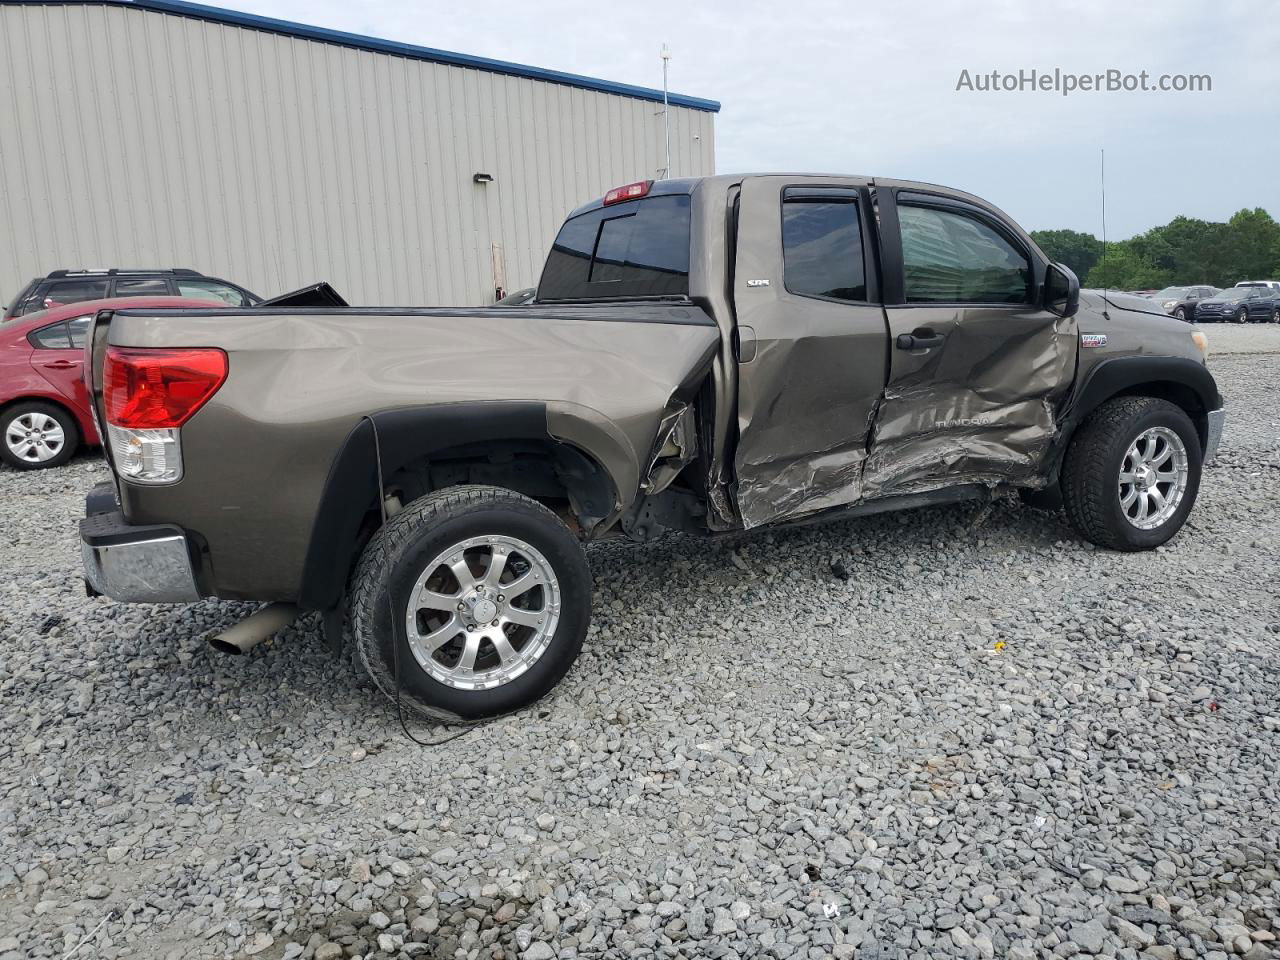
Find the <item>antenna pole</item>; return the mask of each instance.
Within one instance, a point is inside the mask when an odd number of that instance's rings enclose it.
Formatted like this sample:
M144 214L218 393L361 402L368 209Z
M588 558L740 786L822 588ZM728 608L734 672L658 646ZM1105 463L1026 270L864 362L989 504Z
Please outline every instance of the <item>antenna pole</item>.
M1106 212L1105 189L1105 148L1100 148L1100 185L1101 189L1102 241L1101 262L1105 263L1106 251ZM1107 311L1107 289L1104 269L1103 300L1103 314L1109 318Z
M665 155L664 179L671 178L671 160L669 120L668 107L668 66L671 55L668 47L665 42L662 47L660 55L663 62L663 111Z

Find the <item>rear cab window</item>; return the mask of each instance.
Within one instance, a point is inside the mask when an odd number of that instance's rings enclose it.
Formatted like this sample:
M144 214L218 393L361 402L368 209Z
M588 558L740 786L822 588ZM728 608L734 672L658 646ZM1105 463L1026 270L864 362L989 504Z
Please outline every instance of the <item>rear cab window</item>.
M661 297L686 297L689 293L690 198L688 194L649 195L647 197L590 210L566 220L553 244L538 288L537 301L564 301Z

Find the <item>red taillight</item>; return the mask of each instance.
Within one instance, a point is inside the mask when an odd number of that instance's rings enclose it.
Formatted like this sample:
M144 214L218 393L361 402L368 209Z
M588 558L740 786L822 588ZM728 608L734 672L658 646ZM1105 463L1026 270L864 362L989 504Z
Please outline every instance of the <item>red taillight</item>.
M187 421L218 389L226 379L228 367L226 353L216 348L151 349L120 348L108 347L103 372L103 395L107 422L116 426L134 429L177 428Z
M647 194L653 181L645 180L610 189L604 196L603 205L609 205L643 197Z

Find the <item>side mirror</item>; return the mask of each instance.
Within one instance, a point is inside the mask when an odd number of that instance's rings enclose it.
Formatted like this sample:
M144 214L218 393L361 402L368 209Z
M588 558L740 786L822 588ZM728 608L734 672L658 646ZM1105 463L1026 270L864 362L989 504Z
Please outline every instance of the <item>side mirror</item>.
M1047 266L1043 288L1043 308L1061 317L1066 318L1075 315L1079 308L1079 281L1070 269L1060 263L1052 263Z

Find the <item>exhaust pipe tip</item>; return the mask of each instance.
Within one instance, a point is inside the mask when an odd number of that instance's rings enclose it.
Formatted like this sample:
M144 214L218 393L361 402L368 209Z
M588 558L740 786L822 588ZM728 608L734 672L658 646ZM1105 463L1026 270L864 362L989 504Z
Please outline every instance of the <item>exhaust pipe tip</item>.
M216 651L223 654L239 656L247 652L247 648L243 649L239 646L224 639L222 635L216 635L209 638L208 642L211 648Z
M242 655L290 624L300 615L301 611L297 606L287 603L272 603L263 607L239 623L209 638L210 647L221 653L231 655Z

